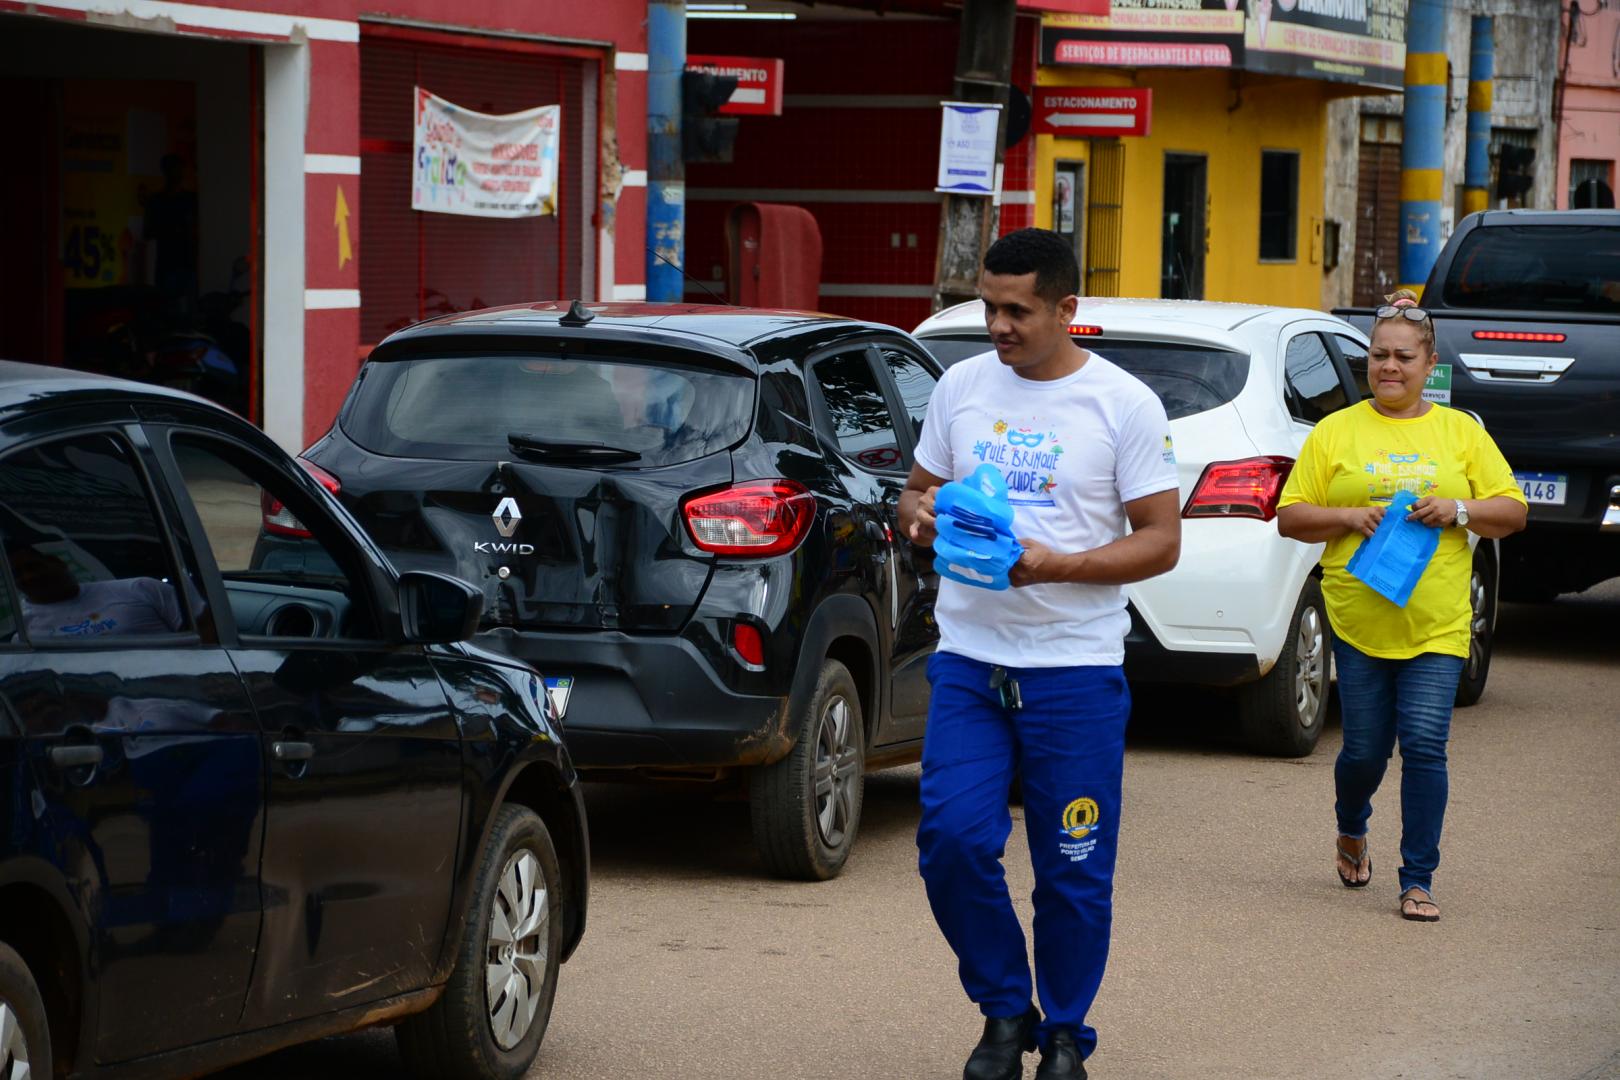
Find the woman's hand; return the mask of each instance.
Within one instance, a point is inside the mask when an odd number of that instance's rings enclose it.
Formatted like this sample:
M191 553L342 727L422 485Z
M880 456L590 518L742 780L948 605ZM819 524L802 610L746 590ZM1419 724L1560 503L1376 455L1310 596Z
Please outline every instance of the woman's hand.
M1385 507L1380 506L1341 508L1340 513L1345 532L1359 533L1367 537L1372 537L1377 530L1385 513Z
M1438 528L1445 528L1455 524L1457 516L1456 500L1439 498L1434 496L1425 496L1413 502L1411 511L1407 514L1407 520Z

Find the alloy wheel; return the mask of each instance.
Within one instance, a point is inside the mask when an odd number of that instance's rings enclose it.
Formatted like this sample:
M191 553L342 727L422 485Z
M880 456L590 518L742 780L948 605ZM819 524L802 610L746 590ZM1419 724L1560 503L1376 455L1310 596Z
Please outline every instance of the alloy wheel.
M1301 728L1311 728L1316 722L1321 700L1326 690L1326 674L1327 668L1326 639L1320 614L1316 607L1307 605L1301 613L1295 650L1294 676L1297 717Z
M497 1045L503 1050L513 1050L528 1032L544 995L549 945L549 890L538 858L525 847L512 855L502 871L491 909L486 966L486 988L491 1030Z
M1471 609L1469 647L1465 677L1470 680L1476 679L1484 661L1484 643L1489 627L1485 581L1476 567L1472 572L1470 582L1470 593Z
M827 847L836 849L843 844L854 816L854 786L859 780L859 752L855 742L857 736L848 701L841 695L830 698L822 713L818 734L814 775L817 825L821 840Z
M0 1080L29 1080L31 1073L26 1036L19 1018L14 1009L5 1002L0 1002Z

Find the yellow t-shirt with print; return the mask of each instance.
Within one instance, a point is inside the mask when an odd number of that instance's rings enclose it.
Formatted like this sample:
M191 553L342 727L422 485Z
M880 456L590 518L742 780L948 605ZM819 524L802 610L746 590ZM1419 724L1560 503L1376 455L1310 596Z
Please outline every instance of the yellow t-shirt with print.
M1326 507L1387 506L1397 490L1407 489L1418 497L1481 500L1503 495L1525 501L1509 466L1490 436L1469 414L1435 404L1419 418L1395 419L1384 416L1368 400L1326 416L1308 436L1280 498L1279 507L1301 502ZM1430 652L1467 657L1469 648L1471 558L1464 528L1443 528L1436 551L1404 607L1397 606L1348 573L1345 566L1364 538L1357 532L1328 541L1321 559L1324 598L1334 634L1366 655L1390 659L1406 659Z

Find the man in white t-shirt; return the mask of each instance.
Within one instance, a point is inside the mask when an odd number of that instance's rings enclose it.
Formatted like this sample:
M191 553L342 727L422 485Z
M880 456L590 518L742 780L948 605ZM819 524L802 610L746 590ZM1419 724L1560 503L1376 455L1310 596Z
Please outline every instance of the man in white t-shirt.
M1039 1080L1081 1079L1097 1033L1084 1022L1104 972L1111 925L1112 882L1121 807L1124 731L1131 703L1121 668L1129 622L1122 585L1167 572L1179 559L1179 486L1165 409L1147 385L1074 341L1069 332L1078 303L1078 268L1068 241L1047 230L1025 229L1004 236L987 251L979 287L994 351L959 362L946 372L932 398L900 510L901 523L913 542L929 546L935 538L934 496L938 487L992 462L1006 478L1023 555L1010 574L1012 588L997 592L942 579L936 609L942 642L929 667L932 694L923 761L918 861L936 920L959 959L963 987L986 1018L983 1035L964 1068L964 1080L1011 1080L1022 1075L1021 1054L1040 1046ZM1015 770L1022 780L1027 832L1036 879L1033 986L1023 931L1010 903L1001 860L1011 827L1007 792Z
M7 542L6 551L21 596L23 624L30 639L38 643L52 639L71 638L81 640L117 635L166 635L186 630L185 617L173 585L148 576L79 583L63 560L28 543Z

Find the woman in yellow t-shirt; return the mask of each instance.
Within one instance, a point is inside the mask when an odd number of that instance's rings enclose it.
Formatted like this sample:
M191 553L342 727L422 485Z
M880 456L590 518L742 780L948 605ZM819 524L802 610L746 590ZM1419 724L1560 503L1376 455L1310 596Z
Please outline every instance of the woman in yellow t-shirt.
M1407 920L1436 921L1440 915L1431 890L1448 790L1446 747L1457 685L1469 651L1471 557L1465 529L1491 539L1523 529L1528 507L1505 459L1484 429L1470 415L1423 400L1422 389L1436 362L1434 327L1410 290L1401 290L1377 311L1367 360L1374 397L1325 417L1308 436L1279 501L1278 524L1281 535L1308 543L1324 542L1322 590L1332 628L1343 724L1343 746L1335 764L1338 875L1347 888L1367 886L1373 870L1366 839L1372 801L1398 739L1402 757L1400 912ZM1407 518L1441 530L1437 548L1404 606L1398 606L1350 574L1346 565L1364 538L1374 534L1396 491L1418 496Z

